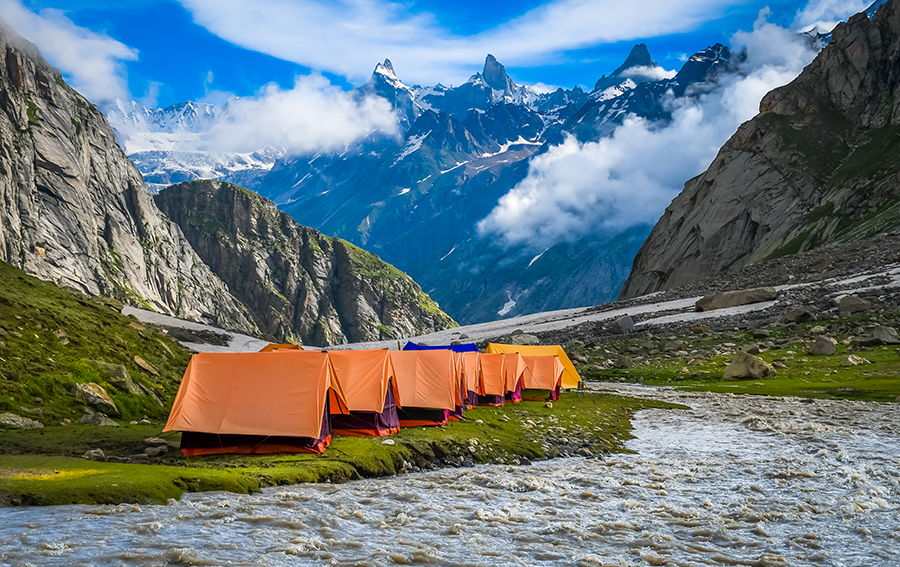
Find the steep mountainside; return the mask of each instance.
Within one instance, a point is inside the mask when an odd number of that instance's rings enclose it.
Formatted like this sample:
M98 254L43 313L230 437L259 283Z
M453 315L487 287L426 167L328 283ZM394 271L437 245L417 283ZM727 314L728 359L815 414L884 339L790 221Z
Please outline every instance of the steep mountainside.
M242 306L193 251L178 227L158 211L138 172L114 141L113 131L99 110L66 84L58 71L44 61L36 47L23 39L0 20L0 138L0 259L33 275L78 289L90 295L102 294L157 311L228 328L255 330Z
M830 43L794 82L771 92L761 102L759 115L743 125L726 144L706 172L689 181L654 228L634 262L633 270L620 295L623 299L695 282L763 260L812 249L831 242L851 242L900 227L900 0L892 0L882 5L871 20L862 12L836 28Z
M349 243L300 225L271 202L248 190L231 184L213 181L194 181L168 187L156 196L158 206L180 226L196 251L250 310L258 327L279 341L287 340L322 346L343 343L407 337L447 328L454 324L409 276Z

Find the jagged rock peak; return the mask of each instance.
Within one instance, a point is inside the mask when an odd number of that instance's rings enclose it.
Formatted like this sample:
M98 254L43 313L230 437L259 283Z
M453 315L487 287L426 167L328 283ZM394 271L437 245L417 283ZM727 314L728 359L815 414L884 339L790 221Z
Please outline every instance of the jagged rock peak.
M379 74L386 75L391 77L396 78L396 75L394 69L390 60L386 58L383 63L377 64L374 72Z
M653 61L648 48L645 44L641 43L634 46L624 62L614 71L610 75L601 77L595 85L594 91L604 89L619 83L623 80L622 76L630 69L645 67L653 68L659 66L658 62ZM630 77L637 82L642 82L638 77Z
M482 77L485 82L495 90L508 90L510 85L511 81L506 72L505 67L491 54L487 54L485 62Z
M646 44L641 43L634 46L623 64L613 73L616 74L621 74L621 72L629 68L642 66L651 67L659 66L657 62L653 61L648 48Z

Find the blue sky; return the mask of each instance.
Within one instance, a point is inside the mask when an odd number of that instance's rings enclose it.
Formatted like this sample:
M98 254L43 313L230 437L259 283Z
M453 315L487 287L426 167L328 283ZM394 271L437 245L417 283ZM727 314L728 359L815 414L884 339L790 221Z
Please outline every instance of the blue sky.
M125 95L159 107L189 99L222 102L231 95L250 96L269 83L292 89L296 77L318 72L344 90L363 83L378 61L390 57L400 78L409 84L458 84L480 69L486 53L494 53L518 83L591 87L597 78L618 66L636 42L646 43L655 59L667 69L679 69L683 57L717 42L728 43L735 32L752 30L761 10L768 10L767 21L794 29L820 21L826 26L867 5L864 0L813 0L809 3L783 0L645 0L639 5L610 0L410 1L389 3L376 0L346 0L339 2L307 0L0 0L0 12L18 31L39 45L50 62L91 99Z

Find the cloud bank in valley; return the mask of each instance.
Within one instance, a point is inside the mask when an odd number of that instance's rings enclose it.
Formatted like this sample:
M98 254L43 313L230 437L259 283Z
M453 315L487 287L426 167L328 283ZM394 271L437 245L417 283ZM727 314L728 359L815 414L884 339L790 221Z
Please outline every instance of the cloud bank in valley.
M477 225L481 236L499 237L505 245L542 249L560 242L573 241L590 233L620 231L634 225L655 223L667 205L682 189L685 181L702 172L741 123L757 114L760 100L769 91L792 80L817 54L800 35L764 21L764 14L752 32L736 34L731 41L734 51L746 49L747 57L737 73L722 75L712 89L698 96L668 100L673 119L668 124L660 124L636 117L629 118L609 137L596 142L581 143L571 137L532 161L527 177L501 199L495 209Z
M290 153L340 149L363 137L375 132L391 135L397 135L399 121L387 100L375 96L357 97L334 86L321 75L297 77L293 90L286 90L271 84L266 86L254 97L232 99L223 109L223 118L204 136L203 149L214 151L251 152L267 146L283 148Z
M76 25L59 10L47 9L34 13L25 8L19 0L0 0L0 13L13 29L33 43L37 44L43 55L68 77L73 87L90 100L99 101L117 98L130 98L123 62L138 59L138 51L104 34L100 34Z

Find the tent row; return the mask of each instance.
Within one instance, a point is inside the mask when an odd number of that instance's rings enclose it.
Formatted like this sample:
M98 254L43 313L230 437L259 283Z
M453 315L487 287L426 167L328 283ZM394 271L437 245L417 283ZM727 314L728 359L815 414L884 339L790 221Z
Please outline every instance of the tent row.
M561 387L574 387L580 379L560 347L517 347L522 349L557 348L551 355L500 351L517 345L490 345L485 354L472 349L426 348L410 343L407 350L307 351L292 345L271 345L258 353L196 353L189 363L164 431L182 431L182 450L187 456L222 453L269 454L274 453L323 452L334 435L357 436L386 436L397 432L402 427L443 425L480 405L497 406L522 400L558 399Z

